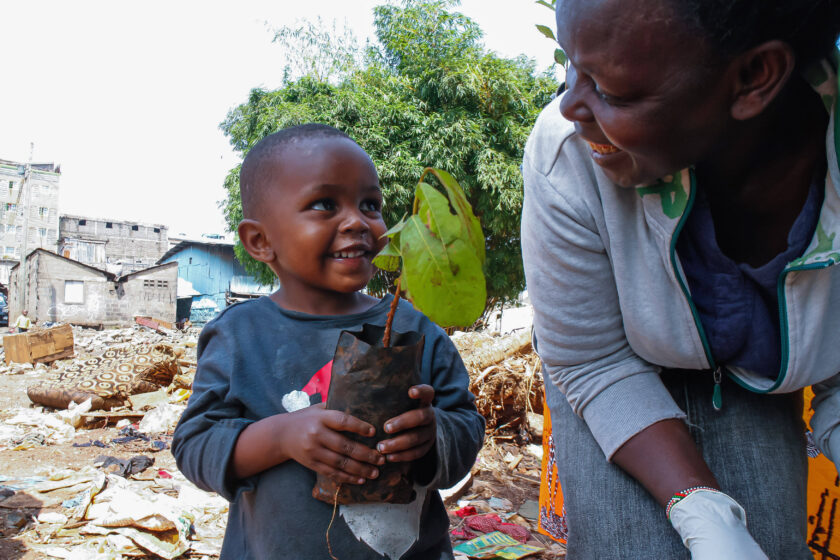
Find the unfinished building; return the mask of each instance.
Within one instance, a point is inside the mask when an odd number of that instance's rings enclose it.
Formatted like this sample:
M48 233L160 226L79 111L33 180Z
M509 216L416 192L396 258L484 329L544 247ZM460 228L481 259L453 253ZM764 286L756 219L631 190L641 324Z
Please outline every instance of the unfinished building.
M67 258L119 275L123 275L154 266L169 248L168 243L168 228L164 225L100 219L70 215L62 215L59 220L58 253Z
M55 251L58 238L58 202L60 167L53 163L23 163L0 159L0 283L7 286L9 282L9 273L12 267L19 263L22 254L27 254L37 248L44 248Z

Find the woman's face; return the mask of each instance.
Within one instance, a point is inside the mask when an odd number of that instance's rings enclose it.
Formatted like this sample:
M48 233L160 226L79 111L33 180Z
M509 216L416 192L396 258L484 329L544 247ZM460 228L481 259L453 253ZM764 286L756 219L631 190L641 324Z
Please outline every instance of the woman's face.
M568 56L571 64L567 76L567 91L560 101L560 109L565 118L574 122L577 133L590 144L592 158L616 184L626 187L648 184L659 178L712 157L729 125L730 91L725 70L718 64L701 38L673 15L670 0L557 0L557 39Z

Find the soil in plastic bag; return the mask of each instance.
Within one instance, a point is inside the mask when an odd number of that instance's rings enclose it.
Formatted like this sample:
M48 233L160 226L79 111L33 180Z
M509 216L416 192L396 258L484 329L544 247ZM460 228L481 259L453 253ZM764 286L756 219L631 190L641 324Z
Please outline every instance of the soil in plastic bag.
M384 431L384 422L419 406L419 401L408 397L408 388L419 383L419 372L425 337L416 332L400 333L392 331L391 346L384 348L382 342L384 327L364 324L361 332L343 331L340 335L333 361L331 381L326 405L328 409L343 411L373 425L376 431L372 438L349 433L345 435L375 450L377 442L393 437ZM387 462L379 468L380 476L361 485L342 484L336 500L341 504L382 502L405 504L414 500L415 495L410 462ZM337 482L319 474L312 495L317 499L332 504L336 499Z

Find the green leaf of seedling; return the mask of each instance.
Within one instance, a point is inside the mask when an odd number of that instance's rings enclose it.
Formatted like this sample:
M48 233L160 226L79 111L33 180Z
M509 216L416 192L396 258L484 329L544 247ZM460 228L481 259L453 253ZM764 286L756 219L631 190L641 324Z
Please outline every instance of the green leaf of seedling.
M384 233L381 237L388 237L393 239L405 226L408 214L404 214L400 221L393 226Z
M463 190L453 176L444 170L428 168L423 173L429 172L436 176L444 187L449 197L449 203L464 226L470 244L473 248L481 264L485 263L485 240L480 223L467 199Z
M536 27L544 36L552 40L556 41L556 39L553 30L547 26L538 24L537 23Z
M373 259L373 264L380 269L390 272L395 272L399 269L402 256L399 249L400 241L399 241L398 233L396 238L392 238L389 242Z
M403 270L403 286L410 295L415 306L423 311L432 320L442 326L464 326L472 324L483 312L486 302L486 286L481 264L470 242L457 238L447 244L426 225L419 215L413 215L401 233L401 249L404 261Z
M568 60L566 53L561 49L557 48L554 52L554 59L556 63L560 65L565 67Z
M402 256L400 250L400 233L406 225L407 215L406 213L399 222L386 231L380 238L390 237L388 244L373 258L373 264L383 270L390 272L394 272L398 270L400 266L400 260Z
M421 182L417 187L415 193L418 203L418 210L417 215L435 236L440 237L445 245L459 238L469 241L465 224L460 219L458 215L452 213L449 202L445 196L431 185Z
M540 5L544 6L553 11L555 8L552 1L552 3L550 3L544 0L536 0L536 3Z

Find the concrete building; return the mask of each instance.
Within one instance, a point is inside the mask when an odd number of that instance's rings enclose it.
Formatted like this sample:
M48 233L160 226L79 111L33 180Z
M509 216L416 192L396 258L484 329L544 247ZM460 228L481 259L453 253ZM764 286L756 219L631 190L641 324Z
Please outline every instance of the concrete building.
M194 323L203 325L228 305L237 301L271 293L277 286L263 286L252 276L248 274L235 256L233 242L215 238L201 238L203 239L183 240L164 254L159 263L178 262L178 277L183 281L182 285L191 287L199 295L178 294L178 305L177 320L188 318Z
M135 316L150 316L171 322L175 321L178 270L176 263L165 264L130 273L119 277L114 274L39 248L29 254L25 261L26 271L25 304L19 301L18 279L20 274L20 266L14 266L11 272L10 316L15 317L21 312L23 305L29 310L29 317L41 324L48 322L61 322L94 327L121 326L131 324Z
M59 220L58 253L63 256L118 275L123 275L153 266L169 248L167 227L163 225L100 219L70 215L62 215Z
M213 243L220 242L232 244L234 243L235 238L233 234L204 233L199 237L192 236L182 233L172 233L170 230L168 238L168 250L183 242L204 242Z
M58 237L58 200L60 168L53 163L23 163L0 159L0 284L8 286L10 269L20 262L21 254L40 248L55 250Z

